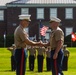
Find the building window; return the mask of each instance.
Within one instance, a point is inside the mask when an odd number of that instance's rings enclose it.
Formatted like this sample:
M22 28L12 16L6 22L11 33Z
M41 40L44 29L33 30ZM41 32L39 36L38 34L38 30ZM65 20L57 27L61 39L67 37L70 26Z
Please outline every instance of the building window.
M4 19L4 10L0 10L0 21L3 21Z
M27 8L21 8L21 14L25 14L23 15L29 14L29 9Z
M49 28L46 33L45 40L46 38L49 42L51 30Z
M65 36L66 36L70 35L73 31L73 28L71 27L69 28L65 28Z
M65 11L65 19L73 19L73 8L66 8Z
M44 19L44 8L37 8L37 19Z
M57 8L50 8L50 19L52 15L52 17L57 17Z
M49 40L50 36L50 34L48 33L46 33L45 39Z

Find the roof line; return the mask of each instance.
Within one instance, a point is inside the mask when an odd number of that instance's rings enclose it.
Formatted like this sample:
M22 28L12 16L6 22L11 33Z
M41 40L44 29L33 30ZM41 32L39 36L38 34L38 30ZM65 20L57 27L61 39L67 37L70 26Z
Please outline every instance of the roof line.
M17 4L8 4L5 6L10 7L72 7L76 6L76 4L70 4L72 3L66 4L59 4L61 3L57 4L30 4L21 3Z
M6 9L8 7L4 6L0 6L0 9Z

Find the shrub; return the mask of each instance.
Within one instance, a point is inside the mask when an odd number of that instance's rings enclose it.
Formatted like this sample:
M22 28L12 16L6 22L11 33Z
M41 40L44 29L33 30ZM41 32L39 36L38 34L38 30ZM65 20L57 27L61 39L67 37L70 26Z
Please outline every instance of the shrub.
M64 40L64 44L67 44L68 47L76 47L76 40L74 43L71 39L71 35L69 35L65 37Z

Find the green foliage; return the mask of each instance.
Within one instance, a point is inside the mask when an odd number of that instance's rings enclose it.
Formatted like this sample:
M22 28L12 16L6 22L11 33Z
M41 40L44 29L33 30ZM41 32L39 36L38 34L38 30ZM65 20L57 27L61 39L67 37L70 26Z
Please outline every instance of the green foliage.
M10 58L11 56L11 52L9 51L5 48L0 48L0 75L16 75L16 74L15 70L13 73L11 70L11 62ZM64 71L64 75L76 75L76 48L68 48L68 49L70 52L69 60L68 61L68 71ZM44 58L44 66L43 64L44 68L43 66L43 72L42 73L38 73L37 70L37 59L36 57L35 64L35 68L33 72L29 71L29 66L28 65L29 63L27 58L27 63L26 74L24 75L52 75L51 72L46 72L46 61Z

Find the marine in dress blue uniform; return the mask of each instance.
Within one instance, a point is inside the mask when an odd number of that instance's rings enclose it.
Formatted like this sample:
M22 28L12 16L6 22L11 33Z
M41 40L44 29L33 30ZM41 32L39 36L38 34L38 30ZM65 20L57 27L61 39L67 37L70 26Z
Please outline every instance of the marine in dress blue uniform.
M16 70L16 62L14 57L15 49L16 49L15 44L12 44L12 46L7 48L10 52L11 50L11 70L14 71Z
M37 56L37 60L38 68L38 72L43 72L43 63L45 55L45 48L44 47L41 47L37 48L38 55Z
M51 71L51 51L50 47L47 47L46 50L46 67L47 71Z
M67 45L63 45L63 49L64 55L62 67L63 71L67 71L68 69L68 60L70 53L68 49L67 50Z
M25 30L26 27L28 26L30 21L31 21L30 18L31 15L19 15L20 24L19 25L15 30L14 35L14 40L16 47L15 55L16 63L16 75L25 75L26 65L26 45L30 45L35 46L40 44L40 42L34 42L30 40L29 39L28 35Z
M36 55L36 48L34 46L30 46L32 47L28 48L29 54L29 70L32 71L34 70L34 66Z

